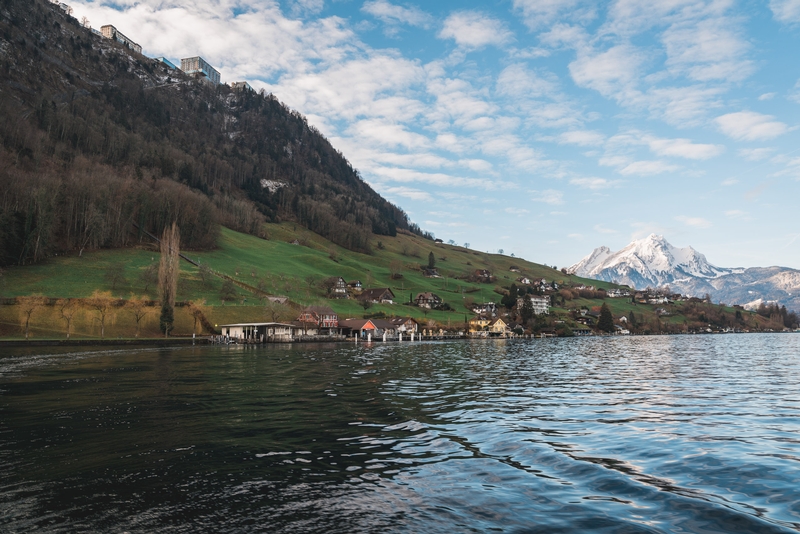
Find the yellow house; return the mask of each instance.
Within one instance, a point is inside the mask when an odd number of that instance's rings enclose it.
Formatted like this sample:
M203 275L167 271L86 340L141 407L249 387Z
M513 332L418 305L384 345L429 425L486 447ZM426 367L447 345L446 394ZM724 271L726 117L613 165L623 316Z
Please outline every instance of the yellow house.
M508 329L506 323L500 318L495 318L489 325L489 332L494 335L500 335L505 336Z
M469 332L471 333L482 332L487 330L487 328L492 321L491 319L485 317L477 316L470 319L469 324Z

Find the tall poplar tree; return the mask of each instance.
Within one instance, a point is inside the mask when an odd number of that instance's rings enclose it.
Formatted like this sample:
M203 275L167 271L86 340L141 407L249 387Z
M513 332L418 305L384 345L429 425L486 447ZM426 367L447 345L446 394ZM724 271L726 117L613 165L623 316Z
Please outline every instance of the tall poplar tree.
M170 227L165 228L160 244L161 254L159 269L159 290L162 305L160 319L160 329L167 337L174 326L174 308L179 270L180 233L175 221Z

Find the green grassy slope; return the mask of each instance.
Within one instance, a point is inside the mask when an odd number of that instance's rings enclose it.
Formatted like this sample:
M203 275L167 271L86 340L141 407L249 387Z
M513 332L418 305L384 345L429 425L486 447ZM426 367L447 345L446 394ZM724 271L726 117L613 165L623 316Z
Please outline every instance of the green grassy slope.
M324 304L334 309L343 317L358 317L379 312L391 315L433 319L445 325L461 325L471 314L465 304L469 302L499 302L502 290L522 275L571 284L581 283L607 288L612 284L565 275L551 268L508 256L485 253L431 241L412 235L400 234L395 237L373 236L372 256L348 251L293 223L267 225L268 240L222 228L217 250L206 252L184 251L190 258L250 286L262 288L267 294L287 296L296 305ZM116 297L127 298L134 294L159 299L152 283L146 292L141 275L148 265L157 264L160 255L154 245L145 243L136 248L87 252L80 256L55 257L42 264L5 269L0 278L0 297L12 297L39 294L51 297L87 297L97 289L111 291ZM237 286L237 300L223 304L220 293L222 278L213 277L203 284L198 267L181 261L178 301L205 301L209 308L206 315L212 324L267 320L262 299ZM366 312L357 300L328 300L320 282L330 276L340 276L348 280L360 279L365 288L391 287L396 296L396 305L375 305ZM616 317L633 312L646 321L655 321L654 306L630 303L630 299L605 299ZM454 311L427 311L402 304L423 290L436 292ZM477 269L489 269L498 280L490 284L470 282L463 279ZM555 312L566 314L568 308L599 306L604 301L575 298L566 302ZM126 281L114 287L105 275L111 265L123 263ZM420 265L426 265L431 251L435 254L437 269L443 278L425 278ZM6 324L0 335L8 335L10 324L18 321L12 312L0 310L0 323ZM673 306L676 315L661 319L665 323L679 325L685 322L680 306ZM116 328L131 336L130 318L120 312ZM191 322L184 318L175 334L191 333ZM401 266L402 279L390 278L390 266ZM151 335L157 335L157 321L149 319ZM47 320L56 331L57 316ZM84 332L92 330L89 318ZM521 273L508 271L514 265ZM725 313L734 314L735 310L725 309ZM290 244L295 240L301 241L301 245Z

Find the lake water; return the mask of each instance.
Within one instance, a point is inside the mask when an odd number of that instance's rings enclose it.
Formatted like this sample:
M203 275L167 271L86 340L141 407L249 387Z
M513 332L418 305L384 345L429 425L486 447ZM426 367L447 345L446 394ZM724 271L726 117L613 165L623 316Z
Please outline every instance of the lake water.
M381 344L244 347L205 346L160 349L6 350L0 358L0 531L5 532L710 532L795 532L800 530L800 335L777 334Z

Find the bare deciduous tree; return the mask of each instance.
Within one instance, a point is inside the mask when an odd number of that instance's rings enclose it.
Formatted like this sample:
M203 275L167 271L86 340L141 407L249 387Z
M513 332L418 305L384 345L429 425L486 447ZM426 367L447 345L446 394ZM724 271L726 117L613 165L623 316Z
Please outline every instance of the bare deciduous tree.
M191 301L189 305L189 311L192 316L194 321L193 326L193 333L197 333L197 327L198 321L201 325L201 329L199 333L202 333L202 322L208 309L205 299L198 301Z
M147 304L149 304L148 299L144 296L138 296L132 295L126 304L126 308L133 314L136 324L136 332L135 337L139 338L140 332L140 325L141 321L146 315L152 311Z
M73 299L66 298L64 299L59 299L56 304L59 310L60 315L66 324L66 340L70 338L72 320L79 309L77 302Z
M117 285L127 284L127 280L125 276L125 267L123 262L115 262L107 266L104 277L107 282L111 284L112 290L116 290Z
M282 322L291 318L291 310L287 305L271 300L267 300L264 309L266 317L270 322Z
M144 284L144 288L143 289L145 293L149 293L149 287L158 284L158 266L156 263L152 263L144 268L139 277Z
M29 340L29 329L31 317L37 310L41 308L47 303L47 299L45 297L38 295L34 295L30 296L17 298L17 302L20 307L20 322L24 329L25 339Z
M114 312L113 307L114 299L111 292L105 291L95 290L91 296L86 301L87 306L88 306L98 313L101 327L101 339L104 338L104 332L106 321L113 316Z

